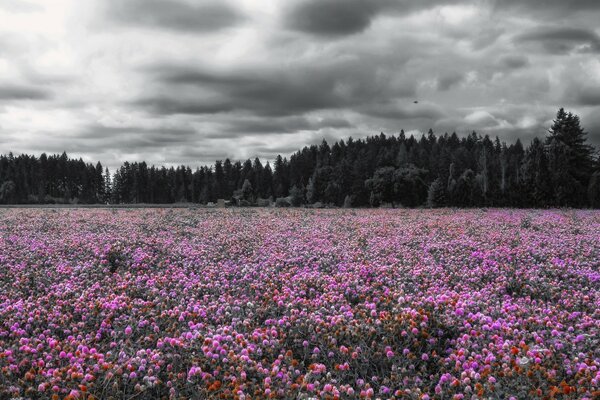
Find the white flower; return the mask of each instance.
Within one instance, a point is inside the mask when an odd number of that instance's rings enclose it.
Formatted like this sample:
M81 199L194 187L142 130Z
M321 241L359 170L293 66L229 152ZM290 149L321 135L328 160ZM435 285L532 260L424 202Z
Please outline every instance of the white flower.
M520 366L526 366L530 363L530 359L527 357L521 357L518 362Z

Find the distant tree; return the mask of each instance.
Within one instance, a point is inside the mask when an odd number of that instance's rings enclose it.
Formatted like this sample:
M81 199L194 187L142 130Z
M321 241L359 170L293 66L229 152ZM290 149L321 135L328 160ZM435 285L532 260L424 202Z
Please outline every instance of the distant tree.
M315 203L317 200L317 196L314 178L311 176L308 181L308 184L306 190L306 199L309 204Z
M593 147L587 144L587 134L581 126L579 117L561 108L558 112L549 131L549 135L546 140L550 162L550 172L555 194L554 198L558 205L580 205L585 204L586 191L593 167Z
M351 208L352 206L352 199L350 195L346 195L344 199L343 207L346 208Z
M595 172L591 177L589 182L588 189L588 197L589 205L593 208L600 208L600 172Z
M467 169L462 174L457 181L452 197L454 200L455 204L461 207L471 207L475 205L473 201L473 194L476 183L474 171Z
M381 201L378 195L373 191L370 192L369 201L369 205L372 207L379 207L379 206L381 203Z
M243 199L249 202L253 202L254 196L254 191L252 185L249 180L250 179L245 179L245 180L242 186L242 195Z
M521 204L525 206L542 207L548 206L552 196L552 191L548 168L548 161L543 143L536 137L527 150L524 157L521 169L521 182L520 189L523 194L523 200Z
M0 186L0 201L5 204L15 203L16 187L15 183L11 180L3 182Z
M376 170L372 178L365 181L365 185L368 189L377 198L379 202L390 203L395 207L394 178L395 168L391 167L384 167Z
M290 190L290 194L289 194L291 205L298 207L304 204L304 195L303 190L294 185Z
M102 200L103 203L110 203L112 194L112 187L111 176L108 167L105 168L104 177L104 197Z
M432 208L443 207L446 203L446 189L444 184L440 178L436 178L431 184L428 189L427 202L427 207Z
M410 164L409 164L394 171L393 176L393 184L394 198L404 206L409 207L415 207L424 204L427 198L427 185L425 182L427 171Z
M260 179L260 188L261 192L260 193L261 197L266 198L273 196L273 172L269 162L268 161L263 170Z

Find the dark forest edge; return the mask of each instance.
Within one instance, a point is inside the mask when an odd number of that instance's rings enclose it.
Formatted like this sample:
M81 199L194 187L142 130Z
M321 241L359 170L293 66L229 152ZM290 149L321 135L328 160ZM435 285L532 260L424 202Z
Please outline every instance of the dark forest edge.
M600 208L600 160L593 147L587 144L587 135L577 116L560 108L546 138L535 138L526 149L519 140L509 145L474 132L461 139L455 133L436 136L432 131L418 139L406 136L402 130L398 136L377 135L361 140L341 140L330 146L325 140L319 145L308 146L286 158L278 156L273 165L263 165L259 159L233 162L228 159L192 170L189 166L163 167L148 166L145 162L125 162L113 175L99 163L95 165L63 155L0 155L0 204L164 204L187 203L250 206L300 206L375 207L383 205L410 207L555 207Z

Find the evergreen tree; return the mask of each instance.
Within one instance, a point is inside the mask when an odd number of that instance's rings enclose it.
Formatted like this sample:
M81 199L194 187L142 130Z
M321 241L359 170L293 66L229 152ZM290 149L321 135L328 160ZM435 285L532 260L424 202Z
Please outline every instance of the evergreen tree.
M245 180L242 186L242 195L243 199L251 203L253 202L254 198L254 191L251 183L249 179L245 179Z
M538 138L535 138L526 152L521 169L521 182L520 189L523 194L522 206L539 207L547 207L552 196L551 185L548 168L548 162L544 145Z
M112 190L112 186L110 173L108 167L106 167L104 175L104 197L102 200L102 202L107 204L111 202Z
M561 108L558 112L549 131L549 135L546 140L546 144L549 150L549 157L551 161L550 170L551 178L555 192L554 199L558 205L580 205L585 204L586 190L592 172L593 164L593 148L587 144L587 134L581 126L579 117Z
M434 208L443 207L446 203L446 190L444 184L440 178L436 178L431 184L428 189L427 202L427 206L430 208Z

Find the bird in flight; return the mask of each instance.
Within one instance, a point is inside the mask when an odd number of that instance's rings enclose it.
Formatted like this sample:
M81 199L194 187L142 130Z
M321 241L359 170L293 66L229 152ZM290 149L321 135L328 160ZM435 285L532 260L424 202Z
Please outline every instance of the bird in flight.
M416 100L412 103L417 104L418 104L418 101Z

